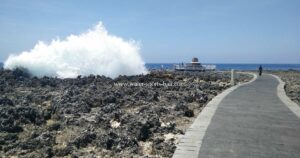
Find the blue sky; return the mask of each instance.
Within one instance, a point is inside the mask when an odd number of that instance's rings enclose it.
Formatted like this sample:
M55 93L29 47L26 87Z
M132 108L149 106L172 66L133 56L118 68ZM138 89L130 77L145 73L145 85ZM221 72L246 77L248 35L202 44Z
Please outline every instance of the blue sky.
M30 50L39 40L48 42L57 37L63 38L71 34L79 34L94 26L98 21L102 21L107 30L112 34L119 36L125 39L133 39L141 42L141 55L145 62L157 63L162 62L176 62L189 61L194 56L198 57L203 63L300 63L300 0L197 0L193 1L185 0L93 0L86 1L72 0L50 0L46 1L36 0L21 1L17 0L1 0L0 9L0 61L4 61L10 53L19 53L26 50Z

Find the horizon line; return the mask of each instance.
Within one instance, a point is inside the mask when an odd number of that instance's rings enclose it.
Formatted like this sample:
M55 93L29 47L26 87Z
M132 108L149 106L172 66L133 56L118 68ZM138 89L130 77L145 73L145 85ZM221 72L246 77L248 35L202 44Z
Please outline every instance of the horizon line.
M258 65L263 64L261 65L265 64L284 65L300 65L300 63L243 63L233 62L231 63L227 62L221 63L223 62L217 63L211 62L205 63L206 62L200 64L254 64ZM177 64L182 63L183 62L145 62L144 62L146 64ZM0 61L0 64L4 64L4 62ZM190 63L188 62L184 62L183 63Z
M236 62L230 63L217 63L210 62L206 63L200 63L203 64L256 64L258 65L263 64L261 65L266 64L272 64L277 65L275 64L280 65L300 65L300 63L234 63ZM174 64L183 63L181 62L164 62L166 63L160 62L145 62L145 64ZM185 63L190 63L188 62L182 62Z

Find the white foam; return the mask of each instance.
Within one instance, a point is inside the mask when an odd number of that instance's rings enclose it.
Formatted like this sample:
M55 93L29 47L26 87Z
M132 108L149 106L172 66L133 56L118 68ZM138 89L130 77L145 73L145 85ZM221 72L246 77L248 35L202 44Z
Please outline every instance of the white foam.
M13 69L19 67L27 68L32 74L39 77L48 76L63 78L73 78L79 75L87 76L91 74L98 75L103 75L114 78L120 75L133 75L147 73L144 63L139 53L139 44L132 40L127 41L119 37L109 34L100 21L93 29L79 35L71 35L63 40L58 39L54 40L49 44L45 44L44 42L38 42L32 50L23 52L17 55L10 55L4 64L4 68L9 69Z

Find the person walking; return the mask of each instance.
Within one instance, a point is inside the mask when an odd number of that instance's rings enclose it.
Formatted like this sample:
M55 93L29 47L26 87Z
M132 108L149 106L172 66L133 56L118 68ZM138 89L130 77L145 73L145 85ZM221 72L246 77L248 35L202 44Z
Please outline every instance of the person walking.
M263 75L262 74L263 69L261 65L259 67L259 76Z

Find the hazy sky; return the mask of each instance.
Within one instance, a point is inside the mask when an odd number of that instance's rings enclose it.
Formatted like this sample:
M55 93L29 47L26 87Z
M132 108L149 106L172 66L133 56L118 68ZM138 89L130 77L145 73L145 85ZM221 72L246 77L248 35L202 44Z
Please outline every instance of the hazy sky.
M0 0L0 61L4 61L10 53L19 53L33 48L37 41L44 41L48 42L58 37L62 39L71 34L79 34L89 29L101 21L110 33L127 39L133 39L141 42L141 56L147 62L176 62L189 61L193 56L197 56L201 62L210 63L300 63L300 0L197 0L193 1L183 0L92 0L85 1L80 0L28 0L24 1L16 0Z

